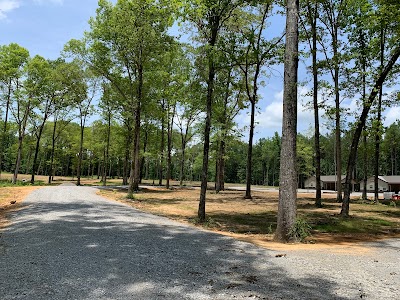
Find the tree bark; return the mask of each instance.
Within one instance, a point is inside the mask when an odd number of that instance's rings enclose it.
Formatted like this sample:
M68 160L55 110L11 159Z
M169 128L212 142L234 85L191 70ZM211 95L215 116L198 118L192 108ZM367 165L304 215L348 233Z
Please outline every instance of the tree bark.
M8 140L7 136L7 132L8 118L11 101L11 79L10 79L8 87L7 95L6 106L5 116L3 130L1 142L0 147L0 178L1 180L2 167L4 154L4 150L7 145L7 140Z
M253 142L254 132L255 114L255 110L256 100L253 98L251 102L251 112L250 129L249 136L248 149L247 158L246 179L246 188L245 199L252 199L251 193L252 171L252 162Z
M32 166L31 179L31 184L34 184L35 180L35 173L36 173L38 168L37 163L40 145L40 142L42 134L44 128L45 122L43 122L40 127L39 130L39 131L36 137L36 144L33 162Z
M336 178L337 198L337 202L342 202L342 159L341 148L342 150L341 143L341 129L340 118L341 120L340 111L340 103L339 80L339 67L337 61L335 63L334 77L335 101L335 124L336 156ZM334 56L337 60L338 51L337 46L337 37L334 40ZM336 37L337 35L337 27L336 29Z
M297 182L296 159L297 114L297 92L298 70L298 30L299 4L299 0L287 0L286 21L286 40L284 64L284 86L283 109L282 140L280 167L280 181L277 226L275 240L285 242L291 239L289 233L295 222L296 216Z
M318 8L318 4L316 1L313 9L308 1L308 10L309 20L311 25L312 37L312 59L313 81L313 98L314 120L314 124L315 128L314 133L315 163L316 185L316 192L315 205L320 208L322 207L321 192L321 159L320 136L319 115L318 92L319 85L318 80L317 52L317 26Z
M349 216L350 190L351 180L352 174L355 164L357 149L362 130L365 125L366 120L371 107L383 84L388 74L392 69L400 55L400 46L394 49L392 56L379 76L375 84L367 101L364 103L362 112L358 121L357 124L352 141L347 165L345 185L345 193L340 214L345 217Z
M109 159L110 138L111 136L111 111L108 111L107 118L107 139L106 143L104 168L103 174L104 173L103 177L103 181L102 185L105 186L107 185L107 173L105 170L107 170L107 166Z
M29 101L26 108L25 109L24 115L22 121L23 122L19 124L19 128L18 130L19 134L19 138L17 154L13 178L11 183L16 184L19 171L21 163L22 151L23 145L23 141L25 134L26 127L30 112L30 101Z
M83 150L84 132L84 125L82 121L81 120L80 137L80 145L78 157L77 176L77 186L80 186L81 184L81 171L83 155Z
M55 149L56 139L56 133L57 121L57 117L55 117L54 120L53 124L52 139L52 145L51 152L50 157L51 155L50 162L49 172L48 183L51 184L52 182L53 177L52 179L53 174Z
M211 16L209 19L211 26L211 34L210 39L208 44L211 48L208 53L208 72L207 87L206 110L206 116L204 134L203 161L202 171L201 176L201 187L199 204L198 213L199 222L205 222L206 218L205 206L206 202L206 194L208 182L208 174L209 152L210 136L211 124L212 110L214 87L215 75L216 69L215 71L214 53L212 53L214 47L216 43L220 22L219 16Z
M216 177L217 175L216 186L216 193L218 193L225 190L224 186L225 178L225 155L226 147L224 137L224 133L219 144L218 156L217 161L218 161L217 166L217 172Z
M363 200L367 200L367 184L368 174L367 176L368 170L368 163L367 144L367 136L366 129L364 126L363 142L364 148L363 159L364 163L363 170L363 187L362 198Z
M143 66L140 58L138 66L138 82L137 97L135 105L135 125L134 132L133 155L133 163L131 166L131 171L130 182L128 190L128 195L132 196L135 191L136 193L139 189L140 169L140 131L141 111L141 107L143 95Z
M146 125L146 128L144 132L145 136L144 135L143 148L143 154L145 154L147 150L148 136L148 129ZM145 160L145 156L143 155L141 159L140 177L140 181L138 182L142 183L143 176L144 174Z
M383 90L381 86L378 97L377 114L377 121L376 119L377 125L375 139L375 149L374 172L374 199L375 203L379 203L379 188L378 183L379 177L378 179L379 173L380 154L381 132L381 125L382 103ZM385 39L385 30L382 26L381 30L380 45L380 65L382 71L384 64Z
M168 122L167 149L167 169L166 188L169 189L170 187L171 174L172 166L172 159L171 155L172 149L172 141L173 125L176 105L174 104L171 118L171 120L169 116L170 112L170 108L168 104Z
M163 166L164 160L165 140L165 118L164 114L165 108L165 101L166 100L162 99L162 110L161 129L161 139L160 150L159 169L159 186L162 186L163 176Z

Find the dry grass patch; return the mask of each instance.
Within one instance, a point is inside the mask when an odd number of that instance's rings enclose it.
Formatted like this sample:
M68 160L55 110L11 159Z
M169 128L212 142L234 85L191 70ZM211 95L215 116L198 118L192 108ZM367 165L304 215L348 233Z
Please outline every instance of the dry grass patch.
M38 186L25 186L21 187L17 186L18 187L1 187L0 190L0 228L5 227L8 223L6 216L9 212L19 209L21 207L21 203L25 197L33 191L41 187Z
M312 236L305 240L310 244L319 244L306 246L313 247L320 245L349 245L354 243L396 236L400 236L400 208L380 204L376 205L362 203L351 203L351 217L342 219L339 215L341 203L336 203L334 195L324 193L323 208L315 208L313 194L300 194L298 200L298 216L306 220L311 227ZM203 226L209 229L263 246L282 248L272 243L273 236L276 226L276 218L278 202L278 191L253 192L253 199L244 199L244 191L225 191L218 194L208 190L206 207L208 220ZM163 188L157 188L149 187L134 196L133 200L126 199L126 191L118 189L100 191L101 195L126 203L138 209L196 225L199 196L199 190L187 189L168 190ZM358 202L354 198L352 202Z

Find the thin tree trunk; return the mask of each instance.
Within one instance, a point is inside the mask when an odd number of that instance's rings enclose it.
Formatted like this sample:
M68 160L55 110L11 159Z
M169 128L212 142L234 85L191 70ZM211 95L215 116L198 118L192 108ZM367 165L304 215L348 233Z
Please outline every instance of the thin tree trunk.
M211 33L211 37L208 44L210 47L208 54L208 74L207 87L206 110L206 116L204 134L203 161L201 176L201 187L199 204L198 213L198 217L200 222L205 222L206 218L206 213L205 209L206 201L206 194L208 182L208 169L209 157L210 135L211 126L212 110L214 87L215 76L216 68L215 70L214 54L212 52L217 40L217 37L220 24L220 20L218 16L212 16L210 22L212 22Z
M278 214L275 240L285 242L290 240L289 232L296 220L297 179L296 162L296 146L297 124L297 85L298 63L298 30L299 0L288 0L286 14L286 42L285 55L284 78L283 112L282 129L282 142L280 164L280 176Z
M163 98L162 101L162 107L163 113L162 111L161 128L161 139L160 150L159 169L159 186L162 186L163 176L163 165L164 161L165 141L165 118L164 114L165 108L164 109L165 104L165 100Z
M145 156L143 155L141 159L140 177L139 182L142 183L143 176L144 172L145 164ZM144 132L145 133L143 145L143 154L145 154L147 150L148 136L148 129L147 126Z
M251 112L250 129L249 136L248 149L247 158L246 179L246 188L245 199L252 199L251 193L252 171L252 163L253 141L254 133L255 113L255 109L256 101L255 97L254 97L251 102Z
M6 106L5 116L3 130L1 142L0 147L0 178L1 180L2 166L3 162L4 150L7 145L8 138L7 137L7 132L8 118L11 100L11 79L8 86L8 87Z
M35 173L36 173L38 168L37 163L40 145L40 142L41 138L45 123L45 120L41 125L39 129L39 131L36 137L36 144L33 162L32 166L31 179L31 184L34 184L35 180ZM44 118L47 119L47 117Z
M141 110L143 87L143 66L140 60L138 67L138 84L137 97L135 107L135 125L134 132L133 155L133 162L131 166L131 173L128 191L128 196L132 197L134 192L136 192L139 190L140 168L140 128L141 114Z
M216 192L224 191L225 190L224 186L225 178L225 155L226 147L224 137L224 132L221 139L221 140L219 144L218 157L217 162L218 160L217 169Z
M54 174L53 170L54 168L54 158L55 152L56 136L57 118L55 118L54 121L53 125L52 138L52 145L50 163L50 167L49 172L48 183L51 184L53 179L52 177Z
M170 109L168 104L168 134L167 139L168 137L167 146L167 169L166 188L169 189L170 187L171 174L172 164L171 151L172 153L172 142L173 124L174 120L175 112L176 105L174 103L173 110L171 120L170 122L169 117L169 111Z
M227 126L228 119L227 114L229 97L229 93L231 84L232 76L232 68L230 68L227 73L228 73L225 90L224 102L224 106L223 113L221 121L222 125L221 136L218 148L216 176L216 193L225 190L224 186L225 178L225 159L226 145L225 140L227 135L227 131L228 125Z
M312 59L313 81L313 97L314 119L314 125L315 129L314 134L315 160L316 188L316 192L315 205L320 208L322 207L321 192L321 159L320 136L319 115L318 92L318 77L317 54L317 26L318 8L318 4L316 1L313 10L311 8L310 3L308 3L309 17L311 25L312 35Z
M19 171L20 168L22 155L23 141L25 134L25 132L30 111L30 101L29 101L26 108L25 109L24 115L22 121L22 123L19 123L19 130L18 128L19 136L19 141L18 146L17 155L12 183L16 184Z
M84 132L84 124L82 120L81 119L80 137L80 147L78 157L77 176L77 186L80 186L81 184L81 171L83 156L83 150Z
M183 186L184 170L185 154L186 147L186 143L182 143L182 149L181 158L180 175L180 184L181 188Z
M400 55L400 46L398 46L393 52L392 56L379 76L375 84L367 101L364 103L362 112L353 136L352 142L349 155L347 166L345 185L345 196L343 200L341 211L341 215L346 217L349 216L350 190L350 186L351 182L352 172L354 168L358 145L362 130L365 125L366 120L371 107L383 84L388 74L392 69Z
M19 138L17 154L15 166L14 173L12 181L13 184L16 184L19 171L21 162L22 151L23 141L23 136L20 136Z
M128 185L128 181L130 166L129 164L131 143L131 127L130 129L128 125L127 127L127 133L125 143L125 155L123 165L123 185Z
M339 67L335 65L335 73L334 77L335 85L335 128L336 150L336 173L337 201L342 203L342 170L341 137L341 129L340 118L341 120L340 111L340 104L339 81ZM338 55L336 50L336 56Z
M109 150L110 146L111 128L111 111L108 111L107 122L107 142L105 152L105 160L104 167L106 170L107 166L107 162L109 161ZM104 186L106 186L107 182L107 176L106 172L104 172L103 185Z
M381 86L379 91L378 100L377 111L377 115L376 126L377 124L375 139L375 149L374 172L374 202L379 204L379 188L378 184L379 180L378 176L379 176L380 151L381 135L381 125L382 103L383 90ZM380 51L380 67L382 71L384 64L385 39L385 32L384 28L381 28Z
M364 126L363 143L364 149L363 158L364 164L363 173L364 171L363 180L363 188L362 198L363 200L367 200L367 182L368 174L367 176L368 170L368 163L367 144L367 136L366 129Z
M286 42L284 64L284 86L283 109L282 136L282 140L280 164L280 181L277 226L275 240L286 242L291 239L289 233L295 222L296 216L297 183L296 160L297 111L297 92L298 70L298 24L299 4L299 0L287 0L286 23Z

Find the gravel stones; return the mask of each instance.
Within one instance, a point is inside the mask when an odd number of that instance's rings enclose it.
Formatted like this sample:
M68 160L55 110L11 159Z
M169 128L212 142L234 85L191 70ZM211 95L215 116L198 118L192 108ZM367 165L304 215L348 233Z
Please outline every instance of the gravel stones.
M327 251L289 251L285 256L275 257L282 252L270 251L226 237L181 224L168 219L141 212L125 205L107 200L97 195L96 188L69 186L43 188L35 191L24 201L25 208L12 214L12 224L0 234L0 296L2 300L17 299L216 299L397 299L400 279L400 240L389 240L371 244L371 250L367 254L357 255L350 253L334 253Z

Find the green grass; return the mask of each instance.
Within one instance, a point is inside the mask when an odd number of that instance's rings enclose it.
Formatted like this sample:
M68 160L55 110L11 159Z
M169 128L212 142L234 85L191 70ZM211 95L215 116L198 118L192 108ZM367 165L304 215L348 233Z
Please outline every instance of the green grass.
M331 216L326 218L321 222L313 223L312 221L310 222L312 230L317 232L324 233L377 233L395 228L397 224L393 222L387 220L371 218L363 217L355 217L343 218L339 216Z
M25 181L17 180L17 181L14 185L10 180L4 179L2 180L0 180L0 187L5 187L22 186L43 186L47 185L46 183L42 181L38 181L36 180L34 184L31 184L30 181Z

